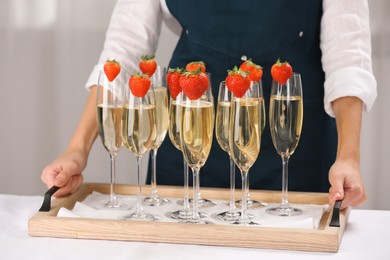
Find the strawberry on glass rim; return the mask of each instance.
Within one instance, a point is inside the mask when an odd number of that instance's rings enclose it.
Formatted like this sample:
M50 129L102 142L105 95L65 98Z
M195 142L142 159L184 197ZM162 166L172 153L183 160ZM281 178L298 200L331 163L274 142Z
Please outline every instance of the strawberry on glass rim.
M195 61L188 63L185 68L188 71L197 71L200 67L201 71L201 72L205 73L206 71L205 63L202 61Z
M182 69L178 67L176 68L169 68L166 76L166 80L169 91L172 98L175 99L182 90L182 89L179 83L180 78L182 73Z
M287 61L283 62L279 61L281 60L279 58L276 63L271 67L271 75L273 79L277 82L281 84L286 84L287 80L292 76L293 70L291 66Z
M149 76L145 74L140 73L136 73L131 76L129 80L129 86L131 91L134 96L139 97L144 97L148 91L151 85L151 82Z
M263 74L263 70L261 66L255 63L250 59L249 60L245 60L240 66L240 68L242 71L247 72L247 78L248 76L251 81L259 82L261 79Z
M139 67L142 72L150 77L152 77L152 76L156 70L157 66L157 64L155 60L155 55L150 56L146 55L145 55L141 57L141 60L139 64Z
M228 75L225 80L227 88L238 98L242 98L246 92L250 87L251 81L247 75L247 73L235 66L232 70L228 70Z
M108 81L111 82L115 79L120 72L121 68L119 62L118 62L115 60L107 60L104 65L104 69L103 67L104 72L107 77Z
M207 75L199 69L196 71L186 71L182 73L179 80L179 84L185 95L191 100L195 100L200 98L205 92L209 85L209 80Z

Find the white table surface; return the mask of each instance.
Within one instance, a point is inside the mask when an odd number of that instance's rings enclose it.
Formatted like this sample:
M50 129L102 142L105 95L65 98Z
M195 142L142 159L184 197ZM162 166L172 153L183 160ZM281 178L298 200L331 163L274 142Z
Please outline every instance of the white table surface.
M362 210L352 209L346 230L338 253L327 253L258 249L251 249L224 247L186 245L153 243L147 243L112 241L50 238L42 237L29 237L28 232L28 220L35 214L42 204L43 196L24 196L0 194L0 259L52 259L95 259L140 259L144 260L151 259L199 259L215 259L220 260L235 259L262 259L267 260L278 259L298 260L312 259L349 259L390 260L390 211Z

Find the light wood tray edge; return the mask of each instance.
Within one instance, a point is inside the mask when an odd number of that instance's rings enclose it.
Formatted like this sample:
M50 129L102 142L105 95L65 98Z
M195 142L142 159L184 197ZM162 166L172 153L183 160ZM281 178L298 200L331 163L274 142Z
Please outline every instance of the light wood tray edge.
M68 238L115 240L146 242L154 242L187 244L240 247L277 249L326 252L337 252L339 248L348 218L350 209L343 210L340 214L340 228L329 226L331 211L326 212L321 220L319 230L314 230L279 228L256 228L236 226L208 225L201 225L159 222L139 222L119 220L75 218L67 218L55 217L61 207L72 209L76 201L81 201L93 191L109 193L109 184L84 183L77 192L67 197L53 200L50 212L39 212L30 219L28 225L29 236L59 237ZM289 192L289 200L294 203L327 204L329 194L323 193ZM251 195L253 199L269 202L280 202L280 191L263 191L251 190ZM227 199L229 195L229 190L214 188L202 188L202 194L206 197L212 199ZM182 187L159 186L159 195L167 197L182 197ZM136 187L129 185L117 185L117 193L127 195L136 194ZM148 195L149 187L143 187L143 193ZM241 195L238 191L237 196Z

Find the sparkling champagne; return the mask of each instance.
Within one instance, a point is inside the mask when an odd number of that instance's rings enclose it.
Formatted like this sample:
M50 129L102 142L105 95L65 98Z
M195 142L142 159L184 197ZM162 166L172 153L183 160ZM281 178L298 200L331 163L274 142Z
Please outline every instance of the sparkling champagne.
M150 150L157 136L156 123L156 109L154 105L143 105L139 107L130 107L128 106L124 108L122 116L122 130L123 140L125 145L127 149L139 156Z
M261 126L261 136L263 132L265 127L266 122L265 105L264 99L261 97L260 99L259 97L259 102L260 102L259 106L260 110Z
M216 125L216 138L220 146L225 152L230 153L229 142L229 121L231 110L231 102L221 101L217 104Z
M157 133L157 137L152 147L152 149L158 149L164 140L167 132L169 123L168 104L168 98L167 89L163 87L155 87L156 111Z
M107 151L113 154L117 154L122 146L123 144L122 138L121 127L122 107L108 106L101 104L97 105L97 117L99 134L103 145Z
M230 142L229 141L231 154L237 166L241 169L247 171L255 162L260 152L261 130L260 102L258 98L253 98L243 99L233 98L232 102L232 106L230 127L231 131L229 136Z
M303 118L303 102L302 97L298 96L290 97L290 99L283 97L272 95L270 103L270 123L271 135L273 143L279 155L283 155L288 157L293 154L298 144L300 137L302 128Z
M191 168L199 168L204 165L209 155L212 143L214 123L214 109L211 102L201 101L187 101L181 105L181 120L180 129L181 149L188 164Z
M177 149L181 150L180 145L180 107L177 103L177 101L172 99L170 104L169 113L169 136L173 144Z

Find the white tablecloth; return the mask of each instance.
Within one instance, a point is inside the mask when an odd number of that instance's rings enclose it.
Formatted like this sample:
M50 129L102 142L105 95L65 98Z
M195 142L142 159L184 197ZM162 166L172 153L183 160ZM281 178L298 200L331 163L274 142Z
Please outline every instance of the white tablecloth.
M41 205L43 197L37 196L0 195L0 259L8 260L31 259L43 259L58 260L81 259L85 260L90 259L96 260L103 259L140 259L144 260L151 259L195 259L199 260L210 259L232 260L243 259L265 259L269 260L276 259L300 260L327 259L350 259L357 260L361 259L390 260L390 211L358 210L352 210L344 236L338 253L326 253L291 251L221 247L151 243L144 243L96 240L66 239L39 237L29 237L28 232L28 219L35 214Z

